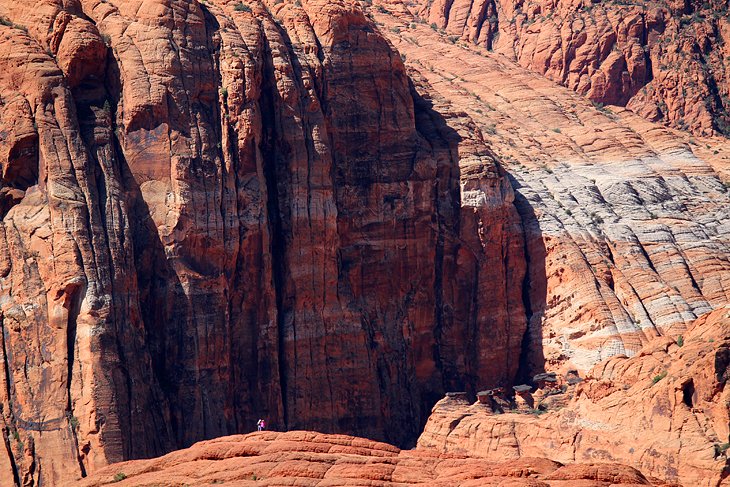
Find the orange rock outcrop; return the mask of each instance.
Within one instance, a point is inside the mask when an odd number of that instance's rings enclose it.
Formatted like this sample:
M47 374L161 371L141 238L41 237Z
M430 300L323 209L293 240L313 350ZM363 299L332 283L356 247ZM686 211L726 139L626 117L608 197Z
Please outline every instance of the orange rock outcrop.
M494 414L482 404L446 398L437 404L418 443L418 447L498 461L510 458L541 457L564 463L618 463L628 465L664 482L686 486L711 486L726 485L730 466L727 441L730 422L730 391L727 387L730 369L730 308L716 311L702 317L677 341L663 337L654 340L633 357L615 357L596 365L582 382L548 392L530 413L522 414L509 410L504 414Z
M730 133L728 73L727 59L730 54L727 42L730 31L727 2L722 0L617 2L559 0L555 1L533 0L517 2L509 0L426 0L408 3L418 22L429 24L454 42L458 39L506 56L520 64L582 94L597 103L626 106L650 120L668 122L675 127L688 129L697 134ZM396 4L398 0L383 3Z
M199 443L188 449L174 452L158 459L127 462L106 467L88 479L68 485L94 487L111 484L120 486L164 486L219 484L241 486L337 486L402 487L416 485L439 487L470 487L485 486L518 487L556 487L579 486L592 487L662 485L651 481L635 469L620 464L576 464L564 466L557 462L536 458L502 461L495 461L438 453L422 449L402 451L389 445L343 435L327 435L299 431L286 433L263 432L242 436L232 436Z

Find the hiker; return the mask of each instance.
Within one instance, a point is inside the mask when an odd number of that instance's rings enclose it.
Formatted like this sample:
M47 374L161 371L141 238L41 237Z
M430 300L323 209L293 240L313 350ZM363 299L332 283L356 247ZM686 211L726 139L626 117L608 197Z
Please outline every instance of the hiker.
M259 419L257 423L258 432L259 431L263 431L265 428L265 422L263 419Z

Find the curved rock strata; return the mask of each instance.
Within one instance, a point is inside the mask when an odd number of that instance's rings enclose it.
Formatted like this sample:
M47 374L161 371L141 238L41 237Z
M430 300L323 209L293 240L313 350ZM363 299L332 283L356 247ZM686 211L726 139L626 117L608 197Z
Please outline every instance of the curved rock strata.
M163 0L41 0L33 7L0 0L0 66L3 221L0 228L2 345L0 402L5 449L0 456L0 475L26 485L48 485L94 472L110 462L159 455L202 439L250 430L261 415L275 428L303 428L359 434L403 444L413 443L431 406L446 390L514 379L526 322L520 289L525 271L521 225L510 186L477 129L440 99L427 99L414 88L399 57L355 4L346 1L258 2ZM460 184L472 195L462 209ZM465 354L462 343L475 343Z
M34 3L0 0L0 311L2 318L0 357L0 477L21 485L56 485L128 459L157 456L208 438L249 431L261 415L275 428L346 432L403 445L413 444L431 408L445 391L509 386L542 371L588 370L601 360L622 354L632 356L659 334L677 340L698 317L727 305L730 297L730 201L727 190L730 144L720 137L694 137L647 121L632 111L598 106L527 68L521 59L506 57L432 29L400 1L308 0L38 0ZM720 128L695 102L691 128L698 134L712 134ZM601 90L636 109L637 82ZM720 56L712 39L702 59ZM725 105L706 105L713 118ZM599 86L593 73L580 82ZM582 15L577 5L564 15Z
M429 24L451 42L461 40L504 55L525 67L578 92L596 103L627 106L649 120L667 122L674 127L688 129L698 135L730 134L728 67L730 24L727 1L713 0L627 2L623 1L465 0L424 0L408 3L413 21ZM401 0L383 0L386 9L397 10Z
M424 76L433 90L471 118L508 172L516 192L515 201L524 225L529 278L523 290L530 324L523 350L524 377L546 370L588 370L597 362L617 354L632 355L656 335L680 336L697 317L730 303L730 265L728 169L730 165L730 143L723 137L700 138L654 124L623 108L598 108L580 96L520 66L503 56L466 44L452 44L427 25L409 22L407 7L388 2L388 10L377 5L368 11L414 71Z
M715 311L702 317L677 341L664 337L658 337L633 357L614 357L597 365L580 383L569 381L564 387L551 390L541 396L536 392L534 409L521 413L508 409L502 414L496 414L487 405L477 402L472 405L464 400L445 398L436 405L418 444L419 448L432 448L438 451L484 458L489 461L502 461L509 458L544 457L554 461L570 463L593 462L627 464L672 485L695 486L726 486L730 468L727 439L730 422L730 389L726 388L730 372L730 308Z

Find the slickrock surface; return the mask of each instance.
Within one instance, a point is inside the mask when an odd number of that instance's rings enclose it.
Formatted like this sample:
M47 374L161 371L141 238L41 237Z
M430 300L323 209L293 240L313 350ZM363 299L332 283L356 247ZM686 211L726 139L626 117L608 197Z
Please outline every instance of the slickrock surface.
M563 371L575 368L585 371L598 361L617 354L633 355L657 333L679 336L696 317L730 302L730 199L727 188L730 163L730 142L722 137L699 138L649 122L620 107L597 109L587 100L523 68L503 56L465 43L451 44L429 26L413 22L406 6L393 2L378 2L368 10L404 57L408 66L424 78L433 90L470 116L507 169L516 191L516 203L525 228L529 278L525 285L530 331L523 348L525 369L533 373L543 367Z
M412 87L401 60L358 7L345 1L257 2L166 0L40 0L32 6L15 0L0 0L0 104L2 171L2 224L0 228L0 309L2 313L0 478L24 485L49 485L90 473L111 462L160 455L202 439L249 431L260 416L277 428L346 432L412 445L431 408L447 389L477 389L484 383L511 382L518 371L522 340L527 324L521 289L526 270L521 224L509 182L471 121L441 98L420 96ZM472 195L461 207L460 184Z
M730 55L730 19L727 0L654 0L650 1L534 0L516 2L512 0L421 0L409 3L417 21L429 24L453 41L462 40L504 55L525 67L574 90L597 103L627 106L649 120L670 122L673 127L686 128L698 135L730 134L730 67L727 62Z
M112 484L116 486L167 486L220 484L228 486L318 486L404 487L414 485L452 487L498 486L505 487L594 487L655 485L635 469L619 464L579 464L563 466L559 463L537 458L528 458L506 461L495 461L444 454L422 449L401 451L389 445L359 438L303 432L276 433L266 432L240 436L230 436L196 444L188 449L174 452L158 459L127 462L106 467L90 478L69 485L91 487Z
M561 393L545 397L543 405L531 413L492 414L483 404L445 398L436 404L417 447L484 458L493 461L524 457L543 457L563 463L585 462L618 463L629 465L666 482L696 487L727 485L730 468L727 443L730 411L730 389L726 386L730 375L730 308L715 311L698 319L677 342L664 336L654 339L634 357L614 357L597 365L583 381ZM550 401L561 396L569 396L562 406Z

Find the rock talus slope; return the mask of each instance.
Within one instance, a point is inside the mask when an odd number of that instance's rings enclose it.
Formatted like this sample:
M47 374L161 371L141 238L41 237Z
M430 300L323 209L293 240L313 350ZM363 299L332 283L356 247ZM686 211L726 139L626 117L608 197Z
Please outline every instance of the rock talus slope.
M432 405L449 388L476 390L483 382L512 381L518 369L521 342L526 326L520 287L526 270L520 218L513 204L513 191L476 127L450 108L445 99L425 98L413 88L400 57L354 4L346 2L247 2L41 0L32 7L11 0L0 2L0 74L3 220L0 233L2 337L2 477L23 485L49 484L86 475L111 462L158 455L202 439L249 430L260 415L274 427L345 431L405 444L414 440ZM461 184L474 195L462 209ZM463 342L480 343L465 353Z

